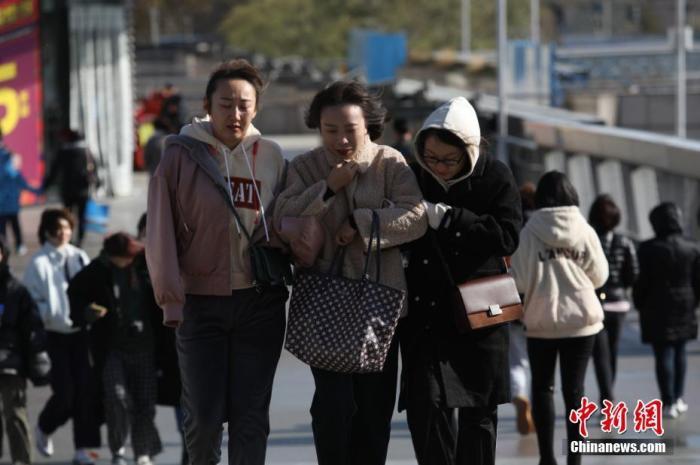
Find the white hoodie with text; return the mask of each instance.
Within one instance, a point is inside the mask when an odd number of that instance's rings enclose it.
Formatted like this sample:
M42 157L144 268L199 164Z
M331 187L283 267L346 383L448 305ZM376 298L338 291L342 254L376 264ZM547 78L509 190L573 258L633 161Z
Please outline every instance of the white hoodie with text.
M535 211L520 233L520 245L512 257L512 269L519 291L524 294L524 321L527 337L540 338L564 338L590 336L599 332L603 327L603 311L595 291L605 283L608 277L608 264L597 234L587 222L576 206L539 209Z

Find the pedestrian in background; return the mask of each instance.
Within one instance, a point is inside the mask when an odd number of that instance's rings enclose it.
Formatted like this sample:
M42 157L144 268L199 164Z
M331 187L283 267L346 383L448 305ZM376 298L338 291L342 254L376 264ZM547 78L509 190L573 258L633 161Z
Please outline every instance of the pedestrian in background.
M7 234L7 226L9 225L12 229L14 236L16 252L20 255L25 255L27 250L23 241L21 225L19 218L20 208L20 196L22 190L29 191L37 195L41 195L41 190L30 186L21 172L19 168L19 157L13 154L5 144L3 140L3 135L0 129L0 235L9 238Z
M540 465L556 465L554 437L555 414L553 398L557 357L560 365L562 390L566 412L579 408L584 389L586 369L591 356L596 335L603 327L603 311L595 290L603 285L608 277L608 264L596 233L580 212L577 192L565 175L551 170L539 180L535 197L536 209L520 234L520 246L512 257L512 270L519 290L525 297L524 318L532 380L532 409L540 454ZM566 421L568 442L582 439L575 422ZM567 465L581 464L581 455L567 451Z
M108 443L112 456L112 465L126 465L125 451L126 441L130 438L136 465L152 465L152 458L162 450L161 442L155 423L157 390L153 348L154 340L149 309L145 305L145 283L132 265L135 257L143 252L143 245L125 233L119 232L110 235L104 239L101 254L78 273L71 282L68 290L71 306L71 317L75 326L89 329L91 354L102 382L102 395L108 435Z
M381 266L372 262L368 274L374 277L376 266L380 268L379 283L398 289L406 290L399 246L423 235L426 225L420 192L413 174L401 154L390 147L373 143L382 135L386 111L377 97L371 95L365 87L357 82L338 81L318 92L313 98L306 116L307 127L319 130L322 142L321 146L297 157L291 162L285 190L279 195L275 216L275 225L285 216L316 216L324 226L325 236L324 246L314 266L317 271L328 272L338 247L346 247L341 276L357 280L363 276L366 248L370 238L373 210L379 216L381 235ZM318 461L322 465L379 465L385 463L395 402L398 365L398 338L394 337L382 372L364 374L335 372L312 367L315 389L311 410L314 439Z
M208 116L184 127L178 136L169 137L162 159L149 184L146 256L157 302L163 309L164 323L177 328L176 337L182 380L185 433L190 462L196 464L218 463L223 423L228 422L229 464L264 464L269 426L269 409L274 375L281 352L285 327L285 303L289 293L283 284L256 288L250 261L251 246L272 246L274 235L270 226L273 200L283 185L286 164L278 145L262 137L252 123L257 112L264 83L259 71L245 60L234 60L222 64L212 73L206 86L204 106ZM237 211L241 224L233 217L231 206ZM251 235L252 244L242 232L244 228Z
M182 441L181 460L181 465L189 465L189 460L184 436L183 413L181 405L181 379L177 353L174 328L162 324L163 312L156 303L150 276L148 272L144 249L134 260L133 266L138 279L142 286L144 312L151 323L151 328L153 332L154 360L157 388L157 404L174 408L177 428L181 436ZM137 227L137 241L144 241L147 233L147 215L145 212L139 220Z
M83 134L77 130L67 129L62 134L62 143L51 163L41 188L43 192L58 181L62 204L77 218L78 223L77 246L81 244L85 234L85 216L86 206L92 189L98 183L96 162L84 139Z
M2 417L9 441L11 458L14 465L29 465L31 461L31 436L27 410L27 377L36 386L48 384L50 361L46 349L46 335L37 307L26 288L11 273L9 267L9 250L4 240L0 237L0 392Z
M413 151L413 135L408 126L408 123L405 118L396 118L393 123L393 127L395 135L395 141L392 147L400 152L404 157L407 163L411 164L411 163L415 162L415 157Z
M35 432L37 448L42 455L49 457L55 452L51 435L71 418L73 427L73 440L75 448L74 465L86 465L94 463L88 449L100 447L99 411L94 404L94 372L89 360L89 350L87 334L74 326L70 317L71 312L67 291L70 280L90 261L84 251L70 244L74 226L74 219L68 211L61 209L47 209L42 214L38 231L38 236L41 247L32 257L25 272L23 281L37 305L47 333L48 349L52 364L50 378L52 394L40 414Z
M678 206L668 201L655 207L650 213L649 218L655 233L655 237L642 243L638 251L640 274L633 291L634 304L640 313L641 332L642 342L652 345L654 351L656 374L665 417L676 418L688 410L688 404L683 400L687 367L686 343L698 336L698 324L696 312L700 298L700 250L697 243L683 237L682 214Z
M518 320L510 323L509 358L512 402L516 411L516 424L518 431L521 435L527 435L535 430L531 409L530 396L530 367L527 349L527 341L522 321ZM520 187L520 194L524 224L528 221L536 209L535 204L535 197L536 187L532 182L527 182Z
M621 219L620 209L609 195L604 194L597 197L590 208L589 222L598 235L608 262L609 278L603 286L596 291L604 309L604 329L597 334L593 351L593 359L596 377L599 388L601 407L604 399L614 402L614 383L616 375L618 348L625 317L631 306L629 292L637 278L639 270L635 246L629 238L614 231Z
M522 221L520 200L516 183L508 167L480 150L481 134L476 111L464 97L458 97L444 104L428 116L417 136L415 145L417 160L414 168L423 196L430 227L425 235L408 246L409 265L406 271L409 296L409 313L400 325L402 368L400 408L406 408L408 424L418 463L422 465L496 464L497 406L511 401L508 357L509 347L509 330L507 324L460 333L455 322L455 312L464 308L454 303L455 285L477 278L502 274L504 270L504 259L515 251Z

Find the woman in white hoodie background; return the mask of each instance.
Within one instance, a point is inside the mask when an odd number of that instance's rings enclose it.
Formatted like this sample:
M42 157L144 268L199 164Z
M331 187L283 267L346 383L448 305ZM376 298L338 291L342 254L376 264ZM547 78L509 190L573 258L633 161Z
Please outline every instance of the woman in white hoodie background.
M532 377L532 411L537 433L541 465L556 465L554 438L555 413L553 396L556 360L560 358L561 384L567 415L570 410L579 408L584 391L584 382L587 365L592 353L595 336L603 327L603 311L595 290L604 284L608 276L608 264L597 235L580 212L577 191L563 173L553 171L545 174L538 183L535 200L537 208L521 232L519 248L512 257L512 269L519 291L525 295L524 319ZM567 435L569 442L580 439L577 424L567 421ZM579 464L582 456L568 452L567 465Z

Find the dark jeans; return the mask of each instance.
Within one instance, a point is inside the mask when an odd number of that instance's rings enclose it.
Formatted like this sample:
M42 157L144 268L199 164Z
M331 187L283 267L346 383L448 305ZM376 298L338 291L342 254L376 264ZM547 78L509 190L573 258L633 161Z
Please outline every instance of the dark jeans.
M615 312L605 311L604 329L596 335L593 351L593 358L595 373L599 389L600 404L602 407L602 400L607 399L614 402L614 383L616 374L617 362L617 356L621 332L626 312Z
M686 373L687 367L686 340L681 341L669 342L657 342L653 344L655 360L656 376L662 400L665 405L670 405L683 397Z
M176 333L177 347L182 380L182 400L185 434L190 463L194 465L217 464L221 456L222 423L228 422L229 437L228 464L264 465L269 425L269 409L274 375L281 352L285 327L285 304L288 291L281 287L259 293L253 289L233 291L230 296L203 296L187 295L183 321Z
M540 453L540 465L549 465L556 464L554 438L555 413L553 396L555 381L555 369L558 356L560 366L562 389L567 416L570 410L580 408L581 399L584 394L584 383L587 365L592 353L596 335L583 337L552 339L528 338L528 351L532 375L532 411ZM581 439L578 430L578 424L566 421L567 437L569 442ZM581 463L581 455L568 452L567 465L576 465Z
M14 214L10 214L0 215L0 236L4 237L9 248L9 236L7 233L7 225L9 224L13 232L14 237L15 241L15 250L17 250L23 243L21 227L18 216L18 212Z
M48 350L51 361L50 383L52 394L39 416L38 425L42 432L49 435L72 418L74 445L76 449L85 448L100 447L100 430L99 405L100 401L97 397L97 379L90 365L88 356L89 350L87 335L82 332L67 334L47 331Z
M391 423L396 397L398 364L398 340L395 338L390 349L382 373L352 374L334 372L311 368L315 383L315 391L311 408L313 436L319 465L381 465L385 464L390 435Z

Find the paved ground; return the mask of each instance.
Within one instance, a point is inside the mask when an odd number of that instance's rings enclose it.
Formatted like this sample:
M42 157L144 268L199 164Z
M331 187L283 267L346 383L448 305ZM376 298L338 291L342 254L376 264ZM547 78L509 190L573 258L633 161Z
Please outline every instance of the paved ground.
M271 430L267 463L277 465L296 465L316 463L308 411L313 390L313 382L308 368L285 352L282 357L276 378L271 409ZM691 411L679 420L665 422L666 437L675 442L674 455L649 457L592 456L584 458L584 464L700 464L700 389L700 345L696 341L690 345L686 399ZM632 312L626 323L620 355L617 388L619 399L633 405L637 399L650 400L658 395L653 373L653 361L649 347L640 344L638 322ZM497 451L498 463L505 465L535 464L539 461L535 435L521 437L515 429L514 412L509 404L499 409L499 438ZM112 212L110 229L134 231L139 215L145 210L146 179L137 174L133 196L111 200ZM165 449L155 460L160 464L178 464L180 455L180 439L175 427L173 409L159 407L157 419ZM396 413L394 417L388 464L393 465L416 464L404 415ZM66 425L55 433L56 454L51 459L37 458L36 463L68 464L72 456L71 427ZM41 208L27 208L22 214L26 242L32 252L37 249L36 230ZM49 394L49 388L29 389L30 420L34 426L38 413ZM557 439L563 442L564 434L563 405L557 390ZM98 235L90 235L84 245L92 257L97 253L101 239ZM598 397L591 367L587 381L587 391L593 399ZM22 271L26 257L12 257L15 271ZM109 463L109 452L104 448L99 451L101 464ZM626 437L634 439L649 436L627 432ZM7 443L1 464L9 462ZM601 432L589 423L593 435L602 436ZM559 463L566 463L563 455Z

